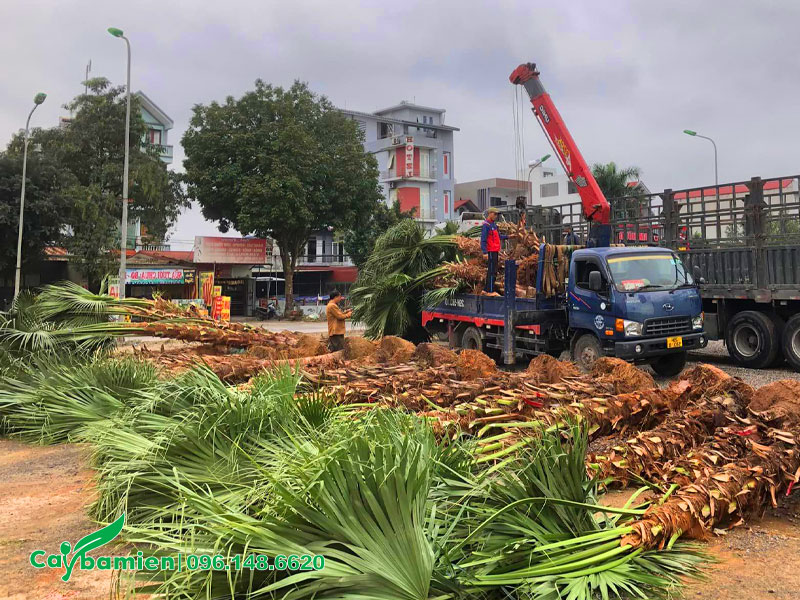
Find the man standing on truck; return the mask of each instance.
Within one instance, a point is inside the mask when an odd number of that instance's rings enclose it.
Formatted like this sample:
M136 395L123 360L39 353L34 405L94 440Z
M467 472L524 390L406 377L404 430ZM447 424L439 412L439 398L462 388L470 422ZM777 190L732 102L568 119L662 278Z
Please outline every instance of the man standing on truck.
M499 252L501 247L501 240L508 239L506 235L500 234L496 222L496 218L499 211L495 206L488 209L487 216L482 225L481 236L481 248L483 253L487 258L488 262L486 283L483 291L487 294L496 294L494 287Z
M345 319L352 317L352 310L348 311L342 311L338 305L344 298L339 291L334 289L330 294L329 301L326 308L326 312L328 327L328 335L329 339L328 348L332 352L344 349L345 323Z
M563 231L563 245L581 245L577 236L573 231L571 225L565 225Z

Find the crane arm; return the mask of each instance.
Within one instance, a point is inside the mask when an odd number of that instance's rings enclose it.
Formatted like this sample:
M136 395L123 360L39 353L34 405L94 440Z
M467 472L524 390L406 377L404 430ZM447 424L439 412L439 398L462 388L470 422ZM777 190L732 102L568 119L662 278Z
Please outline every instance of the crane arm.
M539 79L539 73L534 63L526 63L516 68L509 77L512 84L524 86L531 100L534 114L545 132L568 177L576 186L581 199L584 217L591 223L588 245L599 246L608 246L610 242L610 206L587 165L552 100Z

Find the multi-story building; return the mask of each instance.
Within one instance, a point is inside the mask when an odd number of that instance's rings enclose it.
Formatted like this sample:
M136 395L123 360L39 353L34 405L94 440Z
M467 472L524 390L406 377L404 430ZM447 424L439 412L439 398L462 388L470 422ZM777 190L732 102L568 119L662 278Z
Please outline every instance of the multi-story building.
M370 113L348 110L340 111L355 120L365 136L365 149L376 157L380 173L379 182L383 189L386 202L390 205L398 201L403 211L414 210L416 218L432 228L435 223L455 218L454 198L454 154L453 133L460 129L444 124L445 110L423 106L404 101L397 105Z
M469 201L480 211L484 211L490 207L516 206L521 202L529 205L531 196L531 182L521 180L501 178L492 178L481 180L459 183L455 187L456 202Z
M173 159L173 146L168 143L168 131L173 128L174 124L173 120L146 95L141 91L137 91L135 94L139 101L141 109L141 115L147 128L143 142L144 145L150 145L158 148L161 160L167 164L171 164Z

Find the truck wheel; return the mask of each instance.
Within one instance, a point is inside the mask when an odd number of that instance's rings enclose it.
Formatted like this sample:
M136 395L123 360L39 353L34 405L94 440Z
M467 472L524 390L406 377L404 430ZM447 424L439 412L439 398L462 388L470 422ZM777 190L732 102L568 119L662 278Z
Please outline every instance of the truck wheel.
M685 367L687 360L687 352L677 352L679 353L668 354L658 358L651 363L651 366L658 375L666 377L671 377L679 374Z
M484 341L479 330L475 326L470 326L463 332L461 339L461 347L464 349L478 350L479 351L484 352Z
M726 335L726 342L729 354L740 366L759 369L769 366L775 359L779 348L779 341L775 323L768 315L754 311L743 311L736 314L729 322Z
M599 341L593 334L587 333L578 338L574 345L572 353L572 360L584 371L590 371L596 360L603 355L602 349Z
M800 313L789 319L783 331L782 342L783 353L788 362L795 371L800 371Z

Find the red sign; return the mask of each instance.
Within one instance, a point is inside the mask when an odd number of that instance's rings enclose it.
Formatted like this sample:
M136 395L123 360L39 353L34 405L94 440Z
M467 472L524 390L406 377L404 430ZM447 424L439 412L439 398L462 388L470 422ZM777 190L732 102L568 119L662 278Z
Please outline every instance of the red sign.
M405 173L406 177L413 177L414 173L414 147L413 136L406 136L405 155Z
M260 265L266 263L267 247L267 240L254 238L213 237L203 236L196 236L194 246L194 263L219 263Z

